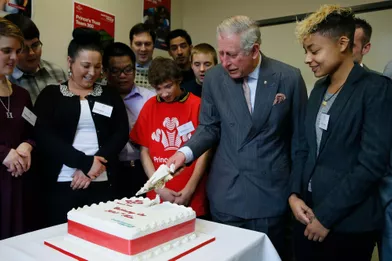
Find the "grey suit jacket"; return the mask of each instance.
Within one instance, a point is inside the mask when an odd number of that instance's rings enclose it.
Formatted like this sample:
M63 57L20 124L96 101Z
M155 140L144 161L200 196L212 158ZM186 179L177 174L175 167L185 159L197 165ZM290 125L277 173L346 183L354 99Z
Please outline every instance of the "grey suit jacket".
M213 160L207 185L207 191L211 206L219 212L247 219L279 216L287 210L287 202L290 171L298 166L291 164L297 158L306 156L306 152L302 153L298 150L299 144L305 141L303 124L307 99L307 93L303 79L299 70L281 62L263 56L260 68L253 115L249 114L242 87L242 80L237 81L231 78L221 65L217 65L208 72L204 81L199 125L191 140L187 143L196 158L213 146L217 145L216 153ZM286 101L273 105L274 99L278 93L286 95Z

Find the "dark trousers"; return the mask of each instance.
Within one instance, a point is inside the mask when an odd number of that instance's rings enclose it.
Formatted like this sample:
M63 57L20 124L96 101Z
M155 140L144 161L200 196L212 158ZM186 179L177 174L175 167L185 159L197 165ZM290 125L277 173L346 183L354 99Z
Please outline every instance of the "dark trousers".
M46 209L48 217L48 225L51 226L61 224L67 222L67 213L74 208L82 207L86 205L88 206L94 203L106 202L113 199L112 187L108 181L102 182L91 182L87 189L72 190L70 186L71 182L57 182L51 187L47 196L48 202L48 208Z
M267 234L272 243L283 261L291 260L291 244L288 240L287 234L289 223L289 215L285 215L277 217L267 218L245 219L234 216L216 211L211 205L210 209L212 221L224 224L233 226L252 230L260 232Z
M126 197L127 198L133 197L140 188L144 186L145 182L147 181L147 177L145 173L140 160L136 160L134 161L124 161L120 162L120 166L119 170L114 179L114 185L115 197L119 199Z
M346 261L350 260L355 261L370 261L371 259L378 233L377 231L358 233L340 233L330 232L323 242L316 242L308 240L304 235L305 226L297 221L294 228L294 249L296 261Z

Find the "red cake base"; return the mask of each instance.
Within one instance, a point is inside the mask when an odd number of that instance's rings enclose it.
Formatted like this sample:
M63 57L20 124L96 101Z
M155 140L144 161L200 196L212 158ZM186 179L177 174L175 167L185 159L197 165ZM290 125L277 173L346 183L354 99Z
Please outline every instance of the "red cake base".
M142 252L177 238L191 233L195 231L195 219L189 221L158 231L132 240L128 240L103 232L81 224L70 220L68 222L68 233L75 236L90 242L127 255L136 255Z

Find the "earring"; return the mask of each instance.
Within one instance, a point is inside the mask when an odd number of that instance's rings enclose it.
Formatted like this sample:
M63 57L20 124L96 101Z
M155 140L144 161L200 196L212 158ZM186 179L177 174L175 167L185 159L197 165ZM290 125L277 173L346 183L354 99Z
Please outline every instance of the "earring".
M68 70L68 76L69 78L72 77L72 72L70 68Z

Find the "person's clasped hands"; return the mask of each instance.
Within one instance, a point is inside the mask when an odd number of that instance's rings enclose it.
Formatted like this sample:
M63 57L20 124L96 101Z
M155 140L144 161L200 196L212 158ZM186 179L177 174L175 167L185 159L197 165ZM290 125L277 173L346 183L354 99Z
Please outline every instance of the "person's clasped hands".
M83 171L78 169L74 172L72 181L70 186L73 190L84 189L88 188L91 182L101 175L102 173L106 171L106 166L103 164L107 164L107 160L103 157L99 156L94 156L94 159L93 164L90 169L86 176L83 172Z
M15 149L11 149L3 161L2 164L7 167L7 171L10 172L13 177L18 177L29 170L31 165L31 152L33 148L29 143L25 142L23 142Z

